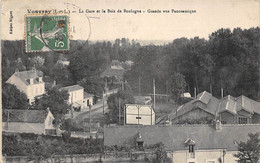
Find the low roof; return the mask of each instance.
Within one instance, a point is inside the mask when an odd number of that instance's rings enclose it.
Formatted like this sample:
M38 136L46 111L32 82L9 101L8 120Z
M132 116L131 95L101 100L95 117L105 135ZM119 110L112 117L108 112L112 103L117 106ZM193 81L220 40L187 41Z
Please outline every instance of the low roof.
M219 104L219 99L218 99L214 97L209 93L205 91L199 94L198 94L197 98L190 101L180 106L178 110L177 115L180 116L198 107L203 110L213 115L215 115ZM195 104L199 102L206 106L205 107L201 107L201 105L197 105ZM175 114L170 116L173 118L176 118Z
M219 113L226 111L228 111L234 114L238 114L236 113L242 110L244 110L252 114L256 113L259 114L260 114L260 102L255 101L243 95L239 96L240 97L235 98L229 95L223 98L222 97L219 107Z
M17 77L23 82L27 85L31 84L30 83L30 79L33 78L34 82L34 84L35 84L39 83L39 79L37 78L42 77L43 77L43 75L42 71L34 70L31 70L27 71L20 71L20 72L18 71L13 74L14 75Z
M94 96L95 95L85 92L84 93L84 98L89 98Z
M101 78L106 77L110 77L114 76L123 77L124 74L126 70L122 69L113 69L109 68L107 69L103 72L101 73L100 77L103 77Z
M3 120L5 122L16 122L33 123L44 123L45 120L48 114L48 111L44 110L29 110L11 109L7 109L4 111ZM9 120L7 119L8 115L9 112Z
M139 132L141 134L145 144L149 145L154 144L161 142L165 145L166 149L175 151L180 150L186 150L187 148L184 142L188 139L192 139L195 143L195 149L221 149L225 148L230 151L236 151L238 146L236 142L245 141L248 139L248 133L255 133L260 131L260 124L253 124L249 125L222 125L222 129L218 131L211 125L182 125L160 126L122 126L104 126L104 144L110 146L117 145L122 146L127 145L131 146L135 144L134 139Z
M61 88L61 90L65 90L69 92L75 91L78 90L84 89L84 88L78 85L71 85L73 86L69 86Z
M215 115L222 112L227 111L233 114L237 114L238 111L243 110L244 110L252 114L256 113L260 115L260 102L255 101L243 95L240 96L236 98L229 95L221 99L220 100L216 98L209 93L205 91L197 95L197 98L190 101L180 106L177 113L178 117L185 114L193 109L198 108L199 108L213 115ZM177 118L175 113L171 113L173 114L170 114L170 119L172 119ZM202 103L202 105L197 105L198 102Z

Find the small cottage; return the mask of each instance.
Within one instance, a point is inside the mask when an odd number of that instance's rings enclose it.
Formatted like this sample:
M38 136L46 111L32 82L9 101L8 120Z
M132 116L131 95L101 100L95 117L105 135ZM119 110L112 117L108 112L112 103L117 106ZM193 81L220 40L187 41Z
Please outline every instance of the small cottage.
M27 110L11 109L8 109L4 110L2 126L3 131L12 132L24 133L45 134L56 135L56 129L53 124L54 117L50 110L49 109L45 110Z

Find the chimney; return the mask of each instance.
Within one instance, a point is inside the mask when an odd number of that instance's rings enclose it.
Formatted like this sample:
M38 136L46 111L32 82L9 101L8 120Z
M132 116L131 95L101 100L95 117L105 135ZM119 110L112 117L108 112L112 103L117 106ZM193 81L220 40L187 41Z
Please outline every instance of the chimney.
M215 127L216 131L221 131L222 129L221 122L218 120L216 120L215 123Z
M16 75L20 74L19 73L19 69L16 69L15 72Z
M31 78L30 79L30 85L33 85L34 84L33 80L35 79Z
M221 88L221 98L225 97L224 96L223 88Z
M196 87L194 87L194 98L196 99L197 98L196 93Z
M39 83L42 83L42 77L39 77Z

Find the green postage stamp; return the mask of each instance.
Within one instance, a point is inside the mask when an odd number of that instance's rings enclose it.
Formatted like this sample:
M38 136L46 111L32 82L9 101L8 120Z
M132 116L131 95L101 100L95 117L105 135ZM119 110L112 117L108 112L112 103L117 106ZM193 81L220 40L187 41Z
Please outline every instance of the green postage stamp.
M65 51L69 50L69 35L68 31L69 27L69 20L68 16L62 15L45 16L47 15L43 16L26 16L25 19L25 32L26 52L37 52L52 51L50 50L57 51Z

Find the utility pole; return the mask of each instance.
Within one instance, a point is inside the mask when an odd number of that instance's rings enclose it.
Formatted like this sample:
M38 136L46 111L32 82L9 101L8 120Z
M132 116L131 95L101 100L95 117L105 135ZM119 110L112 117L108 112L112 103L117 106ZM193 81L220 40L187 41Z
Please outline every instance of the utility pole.
M139 76L139 96L140 98L141 88L141 78Z
M7 110L7 130L9 130L9 110Z
M103 99L102 97L103 103L103 116L104 114L104 90L102 93Z
M124 80L122 83L122 90L124 90Z
M119 97L119 125L121 125L121 99Z
M155 109L155 79L153 79L153 97L154 95L153 99L154 97L154 101L153 105L154 109Z
M125 114L126 111L126 106L124 106L124 126L126 122L126 117L125 119L126 113Z
M89 133L91 137L91 107L93 106L89 105Z

